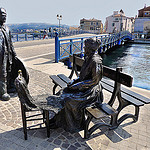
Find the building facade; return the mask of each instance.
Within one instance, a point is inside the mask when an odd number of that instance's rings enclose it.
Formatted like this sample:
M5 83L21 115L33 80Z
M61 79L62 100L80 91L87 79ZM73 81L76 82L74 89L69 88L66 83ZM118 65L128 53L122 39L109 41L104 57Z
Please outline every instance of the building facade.
M147 8L145 4L144 8L143 8L139 10L138 11L138 17L135 18L134 31L136 33L148 33L146 32L150 31L150 6L148 7Z
M122 31L126 31L133 32L133 28L134 18L132 17L126 17L122 9L118 12L119 11L115 11L114 10L113 15L106 17L105 28L105 32L108 33L114 33Z
M102 33L103 31L103 25L101 21L102 20L94 19L95 18L91 19L86 19L84 18L80 20L80 29L84 31L92 31L94 33Z

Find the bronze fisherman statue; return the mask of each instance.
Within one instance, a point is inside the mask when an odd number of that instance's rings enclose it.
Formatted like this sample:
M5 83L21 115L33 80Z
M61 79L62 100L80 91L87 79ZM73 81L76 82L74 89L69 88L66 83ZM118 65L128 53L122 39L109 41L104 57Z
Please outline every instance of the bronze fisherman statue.
M11 40L11 36L9 28L5 25L6 19L7 13L6 15L6 10L4 8L0 8L0 98L3 100L8 100L10 99L10 95L8 93L7 88L12 89L10 88L14 89L14 87L11 87L11 84L13 84L11 80L12 64L12 60L15 56L16 58L16 53L15 53L13 45ZM13 92L13 91L14 90L10 91Z

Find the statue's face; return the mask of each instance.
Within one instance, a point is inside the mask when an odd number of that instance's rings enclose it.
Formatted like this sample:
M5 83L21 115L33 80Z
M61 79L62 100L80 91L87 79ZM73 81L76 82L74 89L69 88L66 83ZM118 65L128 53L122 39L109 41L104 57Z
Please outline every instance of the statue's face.
M6 10L2 8L0 10L0 23L2 24L6 22L6 15L7 17Z

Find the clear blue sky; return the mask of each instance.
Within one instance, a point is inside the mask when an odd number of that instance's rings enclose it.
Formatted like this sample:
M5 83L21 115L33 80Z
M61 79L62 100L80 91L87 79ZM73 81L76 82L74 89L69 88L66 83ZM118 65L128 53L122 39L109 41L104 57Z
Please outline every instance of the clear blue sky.
M89 19L94 17L94 18L102 20L103 23L105 23L105 18L108 16L112 15L113 11L118 11L122 8L125 13L126 16L131 17L135 17L135 15L137 15L139 9L143 8L146 3L146 6L150 6L150 0L73 0L75 1L69 0L0 0L0 7L4 7L6 10L8 15L6 24L19 23L46 23L57 24L59 20L55 19L57 14L61 14L63 17L61 24L74 25L79 25L80 19L84 18Z

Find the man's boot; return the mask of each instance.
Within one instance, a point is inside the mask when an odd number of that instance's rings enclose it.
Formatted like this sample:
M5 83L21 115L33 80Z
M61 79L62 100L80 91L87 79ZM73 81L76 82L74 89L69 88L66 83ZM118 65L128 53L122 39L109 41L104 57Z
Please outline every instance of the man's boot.
M10 98L10 96L7 92L7 87L6 82L0 81L0 98L5 101L8 101Z

